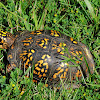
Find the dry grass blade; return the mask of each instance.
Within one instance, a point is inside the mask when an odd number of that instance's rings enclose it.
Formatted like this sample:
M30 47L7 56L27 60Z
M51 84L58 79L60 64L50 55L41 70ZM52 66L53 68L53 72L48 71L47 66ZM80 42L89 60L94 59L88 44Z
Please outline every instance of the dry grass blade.
M93 18L96 20L96 16L94 12L93 8L91 4L88 0L84 0L89 10L90 14L92 17Z

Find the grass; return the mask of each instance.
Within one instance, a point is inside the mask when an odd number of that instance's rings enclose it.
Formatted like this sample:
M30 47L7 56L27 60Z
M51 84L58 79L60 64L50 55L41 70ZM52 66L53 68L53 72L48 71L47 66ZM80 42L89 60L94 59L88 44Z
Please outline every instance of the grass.
M0 29L5 30L13 34L17 31L20 30L27 30L31 31L40 29L51 30L55 30L59 31L63 34L65 34L72 37L77 40L82 42L83 43L88 46L94 58L95 64L95 71L91 81L91 77L87 78L86 80L87 84L87 88L83 87L85 86L80 86L80 88L76 89L71 88L69 89L61 88L60 92L56 92L56 89L52 90L48 88L46 88L40 81L40 85L36 85L31 81L32 79L32 74L30 78L24 77L24 74L21 78L22 73L19 69L15 69L17 70L11 72L10 78L9 80L9 84L5 83L7 78L5 75L1 75L0 78L0 85L1 83L0 90L0 99L5 100L3 99L9 100L7 99L14 100L29 100L32 98L36 100L48 100L46 99L53 100L64 100L62 99L69 100L80 100L78 99L85 100L99 100L100 98L100 91L99 93L100 87L100 36L100 1L98 0L4 0L0 2ZM4 68L4 64L1 58L0 63L0 68ZM0 51L0 58L4 57L3 56L1 48Z

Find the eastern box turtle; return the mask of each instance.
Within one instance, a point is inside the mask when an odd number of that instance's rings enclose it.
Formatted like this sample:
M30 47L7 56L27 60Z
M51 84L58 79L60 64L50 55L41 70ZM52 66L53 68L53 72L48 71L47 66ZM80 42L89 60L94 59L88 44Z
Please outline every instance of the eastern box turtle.
M46 79L49 86L55 85L53 86L57 86L62 78L63 81L64 80L68 81L69 79L74 80L75 80L77 76L78 79L81 79L83 75L86 77L90 74L88 73L93 73L94 66L94 62L91 54L87 47L83 44L74 40L74 39L65 35L64 35L57 31L49 30L40 30L29 32L31 31L26 31L20 32L17 34L15 36L10 33L6 32L4 32L0 30L0 48L4 49L8 49L7 58L7 59L9 62L9 64L7 66L7 71L9 72L13 69L20 66L21 63L21 70L23 70L25 72L29 67L33 67L34 65L33 76L33 81L36 82L40 81L42 78L42 80L44 83Z

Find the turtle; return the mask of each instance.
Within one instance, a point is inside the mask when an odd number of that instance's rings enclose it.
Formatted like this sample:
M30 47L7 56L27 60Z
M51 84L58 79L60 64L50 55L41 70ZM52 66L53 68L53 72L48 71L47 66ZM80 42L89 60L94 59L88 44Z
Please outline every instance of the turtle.
M20 69L24 71L22 72L25 73L28 68L33 68L32 72L33 74L33 82L38 83L42 78L42 82L46 82L46 86L57 87L60 83L62 79L62 82L65 82L65 86L69 84L67 83L77 79L81 80L83 76L88 78L89 74L93 74L95 65L94 62L93 57L91 53L85 44L82 43L73 39L73 38L60 33L59 31L53 30L42 30L30 31L26 30L18 32L14 35L8 32L3 32L5 31L0 30L0 48L9 50L8 51L7 54L7 59L9 63L7 65L7 71L8 73L12 71L14 69L20 66Z

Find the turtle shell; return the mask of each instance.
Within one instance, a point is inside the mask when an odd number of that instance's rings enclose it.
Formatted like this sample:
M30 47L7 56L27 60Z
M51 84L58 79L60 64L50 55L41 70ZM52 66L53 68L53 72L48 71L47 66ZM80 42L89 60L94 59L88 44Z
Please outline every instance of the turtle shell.
M8 64L7 69L8 72L15 68L20 66L21 69L24 73L29 67L33 68L34 66L33 72L33 81L36 82L40 81L42 78L42 80L44 83L47 79L47 85L53 86L51 85L57 86L60 82L60 80L66 81L66 82L74 80L77 78L81 80L82 76L86 77L90 74L88 73L93 73L94 63L92 56L89 50L85 45L81 43L76 41L72 38L62 34L60 32L51 30L38 30L36 31L31 31L33 32L28 31L24 31L17 34L16 33L16 38L14 42L10 47L8 51L7 58L9 62L9 66Z

